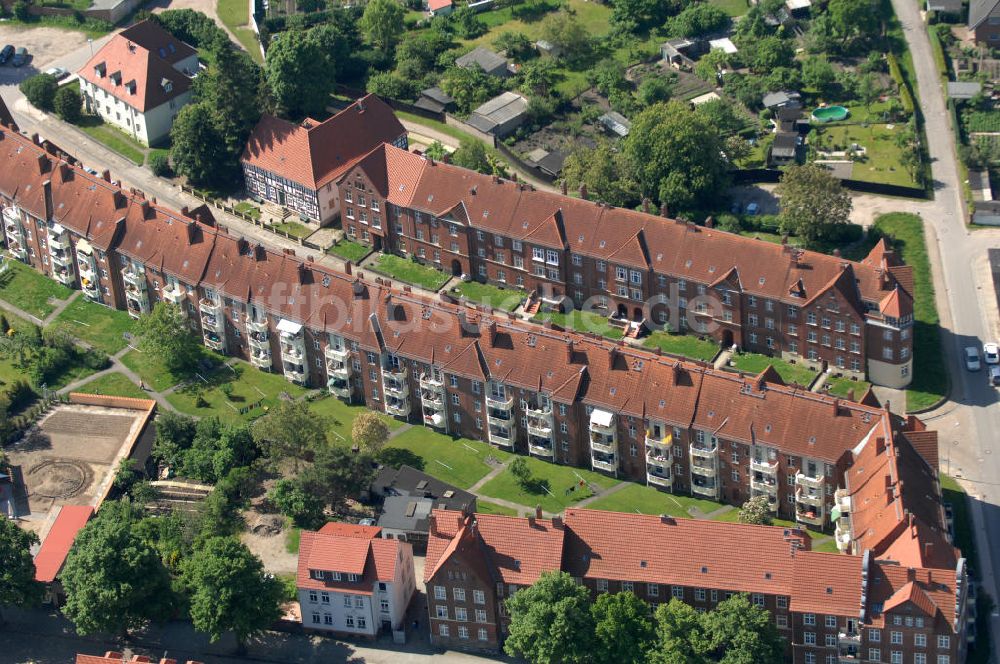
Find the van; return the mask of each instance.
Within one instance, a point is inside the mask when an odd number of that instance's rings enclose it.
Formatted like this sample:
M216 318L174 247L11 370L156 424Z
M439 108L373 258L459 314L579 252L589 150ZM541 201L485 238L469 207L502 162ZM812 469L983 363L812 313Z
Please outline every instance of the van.
M14 53L14 47L9 44L4 46L2 50L0 50L0 65L6 64L11 57Z
M13 58L11 62L12 66L16 67L20 67L27 63L28 59L28 53L25 47L19 47L15 52Z

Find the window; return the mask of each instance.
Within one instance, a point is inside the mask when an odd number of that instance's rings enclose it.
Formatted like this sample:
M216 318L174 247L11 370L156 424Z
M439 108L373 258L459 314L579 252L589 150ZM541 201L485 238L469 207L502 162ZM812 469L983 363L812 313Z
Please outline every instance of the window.
M950 664L950 657L947 655L938 655L937 658L937 664Z
M324 624L330 626L334 625L333 624L333 618L332 614L326 613L328 614L324 614Z
M677 585L671 587L671 596L676 599L683 600L684 598L684 588L681 586L675 586Z
M345 621L346 627L353 628L355 624L354 617L355 616L347 615Z
M754 593L752 596L752 600L754 605L762 608L765 604L764 599L764 595L760 593Z
M446 600L447 598L446 588L443 586L434 586L434 595L435 599L442 600Z
M926 634L920 633L916 633L914 636L914 645L917 647L926 647L926 640L927 642Z
M453 594L454 600L460 602L464 602L466 599L465 589L457 587L453 589Z
M659 588L658 584L654 584L650 583L651 584L647 584L647 595L651 597L657 597Z
M440 624L438 628L439 635L445 637L449 637L449 625L445 624Z
M925 653L914 653L914 664L926 664L927 660Z
M468 620L467 610L462 607L456 607L455 610L455 619L460 622L467 622Z
M831 629L837 627L837 620L836 616L827 615L825 618L825 624L826 628Z
M938 635L937 638L937 647L940 649L946 649L950 648L950 637L945 635Z
M890 654L890 658L891 664L903 664L903 651L892 651Z
M386 599L381 599L380 602L380 611L383 612L389 612L390 608L389 601Z
M815 653L811 652L805 652L804 655L804 664L816 664L816 657Z
M803 632L804 644L807 645L816 645L816 632Z
M787 597L783 596L777 596L776 599L776 607L780 609L787 609Z
M868 659L873 662L881 662L881 650L877 648L869 648L869 654Z
M698 601L705 601L706 597L706 593L705 589L698 588L694 590L695 600Z
M533 260L544 262L545 260L545 250L537 247L532 247L532 256Z
M469 639L469 631L467 627L463 626L459 626L458 630L459 638L465 640Z
M474 602L476 604L485 604L485 593L481 590L473 590Z
M881 631L878 629L869 629L869 640L873 642L881 642Z
M634 592L634 586L633 582L629 581L622 581L622 592Z
M608 581L604 579L598 579L596 583L597 591L600 592L608 592Z
M448 619L448 607L441 605L436 605L435 610L436 608L436 617L440 619Z
M777 627L782 628L787 628L788 622L788 617L782 614L776 615L776 623Z
M890 643L893 645L901 645L903 642L903 635L901 631L890 631Z
M320 615L321 614L313 612L315 613L312 613L312 623L315 624L319 624L320 622Z
M803 621L804 625L809 626L815 626L816 622L816 618L815 614L811 613L805 613L803 616Z
M483 623L487 622L487 615L485 609L476 609L475 614L476 622Z
M825 647L836 647L838 640L836 634L825 634Z

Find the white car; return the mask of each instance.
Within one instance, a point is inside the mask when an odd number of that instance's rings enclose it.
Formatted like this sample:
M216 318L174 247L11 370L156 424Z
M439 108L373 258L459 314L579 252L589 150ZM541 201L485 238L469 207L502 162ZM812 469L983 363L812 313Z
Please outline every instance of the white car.
M964 352L966 368L970 371L979 371L981 367L980 357L977 348L971 346L965 348Z
M984 352L984 358L987 365L996 365L1000 364L1000 345L994 342L985 343L983 348Z
M58 81L60 81L68 76L69 72L65 68L59 67L52 67L45 70L45 74L52 76Z

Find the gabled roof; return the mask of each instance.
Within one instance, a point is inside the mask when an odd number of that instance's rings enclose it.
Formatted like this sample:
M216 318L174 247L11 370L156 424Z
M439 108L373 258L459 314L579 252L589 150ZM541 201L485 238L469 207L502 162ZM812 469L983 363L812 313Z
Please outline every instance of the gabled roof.
M994 14L1000 1L996 0L970 0L969 8L968 27L973 30Z
M41 545L39 550L34 559L36 569L35 580L46 584L54 581L61 569L78 533L86 524L94 513L94 507L87 505L65 505L60 508L59 513Z
M455 61L456 66L464 68L469 68L473 66L478 66L483 72L490 73L502 67L506 67L508 61L492 50L482 47L476 47L471 51L457 58Z
M319 531L305 531L301 533L296 582L299 589L329 590L371 595L375 581L392 582L395 578L397 561L411 545L398 540L377 538L381 528L355 526L348 524L329 524ZM312 578L312 570L328 572L339 572L342 576L338 582L328 577L322 580ZM359 580L352 582L348 580L347 574L357 575Z
M243 162L298 183L309 189L316 190L337 178L361 158L383 143L392 143L407 133L389 106L375 95L366 95L324 122L308 119L297 125L273 116L263 116L250 135L242 157Z

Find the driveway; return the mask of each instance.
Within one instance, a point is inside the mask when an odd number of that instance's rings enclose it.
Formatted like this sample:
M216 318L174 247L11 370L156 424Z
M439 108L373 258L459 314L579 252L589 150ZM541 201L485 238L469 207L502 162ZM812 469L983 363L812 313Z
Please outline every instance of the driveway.
M30 58L29 63L21 67L14 67L9 64L0 67L0 89L10 86L14 87L27 77L38 73L58 63L73 72L85 63L86 57L72 68L60 61L77 51L88 52L87 38L83 33L48 27L38 27L30 28L0 23L0 47L6 44L27 48ZM9 96L4 94L5 99Z

